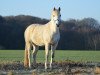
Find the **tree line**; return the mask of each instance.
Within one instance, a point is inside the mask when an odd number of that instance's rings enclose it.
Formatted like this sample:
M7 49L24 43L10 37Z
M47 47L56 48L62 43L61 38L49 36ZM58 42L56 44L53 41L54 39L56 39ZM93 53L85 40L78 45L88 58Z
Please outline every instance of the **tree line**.
M61 36L57 49L62 50L62 49L65 50L70 50L68 49L73 50L100 50L100 23L96 20L93 18L85 18L81 20L72 19L64 21L63 20L60 26L60 34ZM33 23L37 23L44 24L48 22L49 21L48 19L44 19L37 17L26 15L19 15L17 16L0 16L0 49L16 49L21 50L19 49L24 49L25 44L24 37L24 32L27 27L28 26ZM45 49L43 48L42 48L40 49Z

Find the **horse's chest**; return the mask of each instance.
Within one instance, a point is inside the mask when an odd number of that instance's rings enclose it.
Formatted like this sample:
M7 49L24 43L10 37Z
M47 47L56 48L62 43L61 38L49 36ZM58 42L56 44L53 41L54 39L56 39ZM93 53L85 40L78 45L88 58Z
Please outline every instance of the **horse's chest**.
M56 34L52 36L51 39L50 43L53 44L57 43L58 42L60 38L60 34Z
M55 33L51 32L53 33L49 32L47 34L46 32L43 36L44 42L47 43L54 44L58 42L60 38L60 34L59 33Z

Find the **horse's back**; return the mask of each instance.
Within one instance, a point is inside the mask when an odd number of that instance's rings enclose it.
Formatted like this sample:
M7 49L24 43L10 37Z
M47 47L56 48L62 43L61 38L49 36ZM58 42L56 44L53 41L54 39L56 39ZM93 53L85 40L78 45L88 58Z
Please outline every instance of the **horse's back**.
M44 29L44 25L37 24L33 24L29 26L26 28L24 35L26 44L27 42L31 42L38 45L43 45L43 37L42 39Z

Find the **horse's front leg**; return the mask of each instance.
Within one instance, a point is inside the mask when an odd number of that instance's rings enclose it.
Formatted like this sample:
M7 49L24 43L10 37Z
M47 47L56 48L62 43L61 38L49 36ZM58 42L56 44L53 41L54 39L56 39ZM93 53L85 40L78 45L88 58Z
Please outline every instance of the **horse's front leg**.
M55 52L56 46L57 48L58 42L57 44L51 45L51 58L50 65L50 69L52 69L52 64L54 60Z
M47 70L48 66L47 67L48 62L49 52L49 47L50 45L49 44L45 44L45 70Z

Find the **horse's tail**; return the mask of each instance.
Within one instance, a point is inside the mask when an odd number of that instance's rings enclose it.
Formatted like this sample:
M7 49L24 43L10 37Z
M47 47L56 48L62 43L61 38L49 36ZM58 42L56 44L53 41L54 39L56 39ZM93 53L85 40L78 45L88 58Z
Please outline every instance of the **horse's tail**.
M29 66L29 62L28 55L28 51L29 50L25 49L25 53L24 60L24 67L28 68Z

